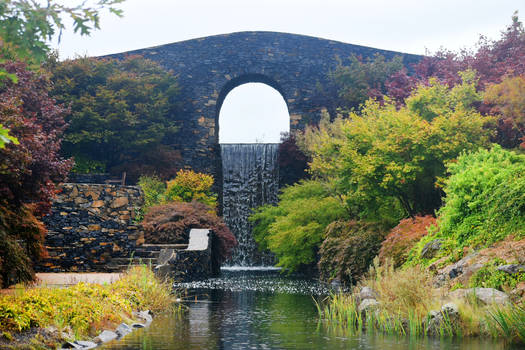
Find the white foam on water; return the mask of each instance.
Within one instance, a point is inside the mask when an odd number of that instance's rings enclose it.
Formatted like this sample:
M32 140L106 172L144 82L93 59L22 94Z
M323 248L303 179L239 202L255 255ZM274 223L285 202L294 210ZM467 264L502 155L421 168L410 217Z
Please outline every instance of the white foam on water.
M223 266L225 267L221 267L221 271L272 271L279 271L283 268L280 267L272 266Z

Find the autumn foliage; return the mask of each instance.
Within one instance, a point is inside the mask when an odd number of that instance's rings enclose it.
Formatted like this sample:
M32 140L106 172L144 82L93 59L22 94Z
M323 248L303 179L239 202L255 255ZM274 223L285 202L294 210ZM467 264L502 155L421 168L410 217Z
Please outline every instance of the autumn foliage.
M68 110L58 104L48 95L49 82L44 75L27 70L25 64L18 62L6 62L0 64L0 68L15 76L15 80L5 80L0 87L0 124L10 129L10 134L18 139L19 144L11 143L0 149L1 166L0 171L0 250L1 254L0 271L4 285L18 281L29 280L33 274L31 261L37 260L43 253L42 246L45 230L37 218L48 211L56 189L54 184L63 181L72 164L70 160L63 159L59 154L61 139L65 126L64 117Z
M325 238L320 248L319 272L322 278L326 280L334 278L338 278L344 283L348 285L354 284L368 269L379 250L386 233L384 224L350 220L352 221L336 221L330 224L326 229L325 234Z
M189 239L189 233L192 228L201 228L213 230L214 235L212 245L214 262L218 266L231 256L232 250L236 244L236 240L234 236L221 218L216 215L210 207L202 203L196 202L187 203L181 202L173 202L168 204L151 207L145 216L143 221L143 225L145 232L145 241L149 243L160 244L164 244L187 243Z
M436 219L430 215L418 216L401 220L400 223L389 232L385 240L381 245L381 248L379 252L379 259L383 264L389 260L393 263L394 267L400 267L406 260L410 250L420 239L428 233L428 228L432 225L436 225Z

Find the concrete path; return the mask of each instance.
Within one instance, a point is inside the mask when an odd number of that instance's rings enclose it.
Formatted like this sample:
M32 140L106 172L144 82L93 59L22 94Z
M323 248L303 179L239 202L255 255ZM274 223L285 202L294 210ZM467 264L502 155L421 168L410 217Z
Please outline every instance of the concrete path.
M74 285L80 282L90 283L105 284L109 284L114 282L120 279L123 274L121 273L37 273L36 276L38 285L56 286L63 286Z

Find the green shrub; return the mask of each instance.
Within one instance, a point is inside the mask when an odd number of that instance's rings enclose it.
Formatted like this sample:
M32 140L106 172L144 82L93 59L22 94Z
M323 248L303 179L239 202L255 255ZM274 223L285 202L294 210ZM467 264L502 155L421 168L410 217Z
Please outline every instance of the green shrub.
M487 264L473 274L469 281L469 286L474 287L495 288L503 291L506 290L513 290L519 282L525 282L525 272L520 272L517 274L512 275L505 272L497 270L497 267L506 264L506 262L500 259L494 259L491 263Z
M423 238L410 253L410 263L422 262L427 264L431 261L443 256L461 257L464 247L470 246L479 247L485 247L510 235L519 239L525 236L525 172L525 155L505 150L496 144L489 150L480 150L476 152L463 153L456 162L448 164L448 170L451 175L445 182L445 188L446 196L444 205L438 212L438 229ZM419 257L421 250L425 244L436 239L442 239L442 247L439 253L432 259L428 261L422 261Z
M145 211L152 206L160 204L164 202L165 198L166 184L157 177L155 176L141 176L138 183L144 194L144 200L143 211Z
M386 235L387 229L382 223L372 223L360 221L338 221L330 224L326 229L325 238L320 249L320 255L319 268L322 279L330 279L337 276L342 282L349 285L355 283L369 268L374 258L377 254Z
M189 202L196 201L207 205L213 208L215 208L217 204L216 196L210 191L214 181L213 176L207 174L195 172L192 170L184 170L180 169L177 173L176 177L172 180L168 181L165 196L167 201Z
M266 248L272 251L278 259L278 265L290 271L294 271L306 265L316 263L318 250L323 238L325 229L331 222L348 216L341 201L331 196L329 189L324 183L313 180L302 180L295 185L284 188L279 197L280 201L277 206L268 205L260 207L251 215L250 220L255 223L253 233L260 248Z
M150 207L158 205L165 204L172 202L185 202L189 203L195 201L209 206L211 210L215 209L217 204L216 195L211 192L211 188L215 179L210 175L195 172L191 170L179 170L176 177L172 180L164 182L156 176L140 176L138 184L144 192L144 204L139 215L140 219L147 213Z
M106 170L106 166L104 162L90 159L85 157L80 156L76 156L74 160L75 162L74 166L72 170L73 173L85 174L94 173L104 173Z

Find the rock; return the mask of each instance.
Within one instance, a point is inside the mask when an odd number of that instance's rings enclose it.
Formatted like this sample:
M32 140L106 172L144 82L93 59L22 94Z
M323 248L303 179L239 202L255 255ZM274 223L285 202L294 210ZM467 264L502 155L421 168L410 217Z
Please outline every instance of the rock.
M334 278L330 283L330 288L337 292L338 292L342 289L342 285L340 279L338 278Z
M119 338L124 336L132 332L133 330L131 327L124 323L121 323L117 328L115 332L118 334Z
M513 298L519 299L521 298L525 298L525 282L521 282L517 284L516 288L511 291L510 294Z
M509 274L525 273L525 265L515 264L507 264L509 265L504 265L497 267L497 270L505 272Z
M429 312L428 318L427 329L427 333L432 335L436 335L440 334L442 327L445 322L452 326L458 322L459 318L459 309L457 305L453 303L448 303L443 305L440 310L433 310Z
M446 313L449 317L455 317L459 316L459 309L457 305L453 303L447 303L441 307L441 311L442 313Z
M420 258L429 259L433 257L441 248L442 244L442 242L440 239L436 239L426 244L425 245L422 250L420 256Z
M141 319L145 321L145 325L146 327L153 321L151 311L147 310L145 311L133 312L132 315Z
M365 314L370 311L375 309L378 308L379 304L379 303L377 300L373 299L365 299L361 301L359 305L358 310L361 314Z
M128 204L129 202L127 197L118 197L111 203L110 207L113 208L119 208L124 206Z
M74 342L69 342L69 341L65 343L60 347L63 349L83 349L83 346L79 345Z
M118 334L112 331L104 330L98 336L94 338L94 341L99 344L108 342L110 341L118 338Z
M91 341L75 341L74 343L78 344L78 345L82 346L82 349L92 349L97 347L97 344Z
M176 258L176 253L174 249L161 249L157 258L158 265L164 265L168 264L171 260Z
M489 304L493 303L498 304L507 304L509 301L509 296L505 293L492 288L474 288L472 294L474 294L476 298L485 303L485 304Z
M104 202L103 200L95 200L91 205L92 208L99 208L103 207L105 203Z
M500 305L509 303L509 296L505 293L492 288L471 288L469 289L458 289L454 291L449 293L448 296L451 299L463 299L467 297L473 297L485 304L492 304L492 303Z
M374 290L369 287L366 287L366 286L362 288L359 294L359 296L360 300L371 299L377 300L377 294Z

